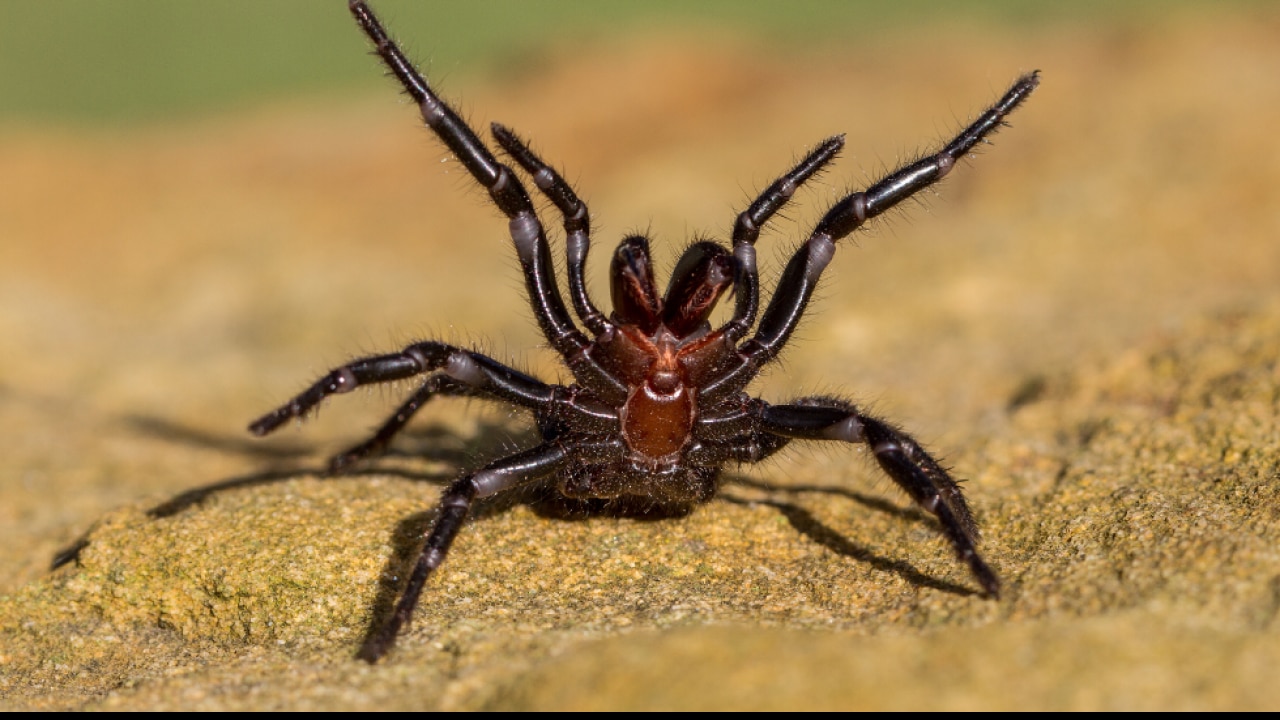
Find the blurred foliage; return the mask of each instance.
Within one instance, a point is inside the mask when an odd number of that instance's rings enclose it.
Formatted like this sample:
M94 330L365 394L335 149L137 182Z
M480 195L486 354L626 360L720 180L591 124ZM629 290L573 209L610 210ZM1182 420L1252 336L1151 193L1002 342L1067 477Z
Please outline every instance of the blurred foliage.
M232 109L283 96L339 92L378 83L364 40L353 28L345 3L335 0L132 0L124 3L93 0L0 0L0 122L125 123ZM1053 3L1030 0L994 0L960 5L933 0L911 0L890 5L870 0L809 0L787 3L752 0L655 1L646 3L494 0L469 3L418 2L383 0L372 4L416 59L427 62L436 77L475 67L517 68L549 42L602 42L615 35L676 25L686 32L743 30L783 50L802 44L855 42L871 33L904 31L921 22L1044 23L1168 11L1169 3Z

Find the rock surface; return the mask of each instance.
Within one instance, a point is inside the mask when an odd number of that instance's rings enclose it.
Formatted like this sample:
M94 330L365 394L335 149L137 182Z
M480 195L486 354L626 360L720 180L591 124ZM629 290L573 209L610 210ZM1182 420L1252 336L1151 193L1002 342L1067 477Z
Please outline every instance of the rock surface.
M0 637L0 709L494 709L611 708L1266 709L1280 704L1271 671L1280 661L1280 225L1277 67L1280 63L1280 17L1257 10L1179 12L1157 22L1045 29L981 28L983 41L941 27L863 47L819 48L769 60L742 41L648 40L550 56L535 77L447 89L480 124L499 118L535 140L592 203L597 245L591 266L598 293L611 244L629 229L649 227L666 262L698 231L724 237L742 200L818 139L847 130L847 153L760 242L770 288L787 250L833 199L976 111L1019 72L1040 67L1044 84L991 149L952 175L928 209L913 207L839 247L815 308L782 366L757 385L767 399L840 390L909 429L958 471L984 532L983 550L1006 582L1001 601L982 598L935 528L856 448L800 448L762 466L731 471L721 498L680 519L556 518L527 505L491 506L466 528L391 657L372 667L352 657L375 615L383 613L442 485L464 467L529 440L527 424L503 411L448 402L429 409L392 456L351 476L327 479L316 470L388 413L406 386L335 398L317 420L264 442L247 438L242 426L336 362L427 335L467 343L555 378L525 309L504 227L392 95L344 107L282 107L212 122L94 136L13 127L0 134L0 231L6 239L0 277ZM78 560L50 574L47 559L79 539Z

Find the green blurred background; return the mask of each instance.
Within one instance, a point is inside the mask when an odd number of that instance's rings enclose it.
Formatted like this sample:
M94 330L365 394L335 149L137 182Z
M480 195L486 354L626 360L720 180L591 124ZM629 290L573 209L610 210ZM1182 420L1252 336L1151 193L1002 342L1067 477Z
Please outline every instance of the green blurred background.
M5 1L0 3L0 123L117 125L205 115L300 95L314 97L366 88L385 90L374 63L365 57L366 41L354 30L344 2L308 0L134 0L126 3L91 0ZM678 25L686 33L744 30L778 47L857 42L873 33L908 33L918 23L1083 23L1122 16L1136 22L1149 12L1167 12L1193 3L1054 3L1029 0L997 0L963 4L919 0L888 5L870 1L815 0L793 3L720 0L697 2L519 2L515 0L451 3L382 0L373 6L418 61L427 63L433 77L474 72L510 73L525 70L548 43L605 42L612 36Z

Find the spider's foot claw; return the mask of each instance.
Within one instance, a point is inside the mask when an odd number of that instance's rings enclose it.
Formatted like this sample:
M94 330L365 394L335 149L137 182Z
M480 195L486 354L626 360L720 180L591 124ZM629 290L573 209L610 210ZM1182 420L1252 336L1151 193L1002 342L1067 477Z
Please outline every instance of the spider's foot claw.
M389 652L395 643L401 624L392 620L367 637L356 655L358 659L363 660L371 665L376 663Z
M252 422L248 427L249 432L258 437L262 437L272 432L280 427L292 415L278 410L267 414Z
M89 544L88 538L80 538L76 542L69 546L58 551L51 560L50 570L56 570L63 566L74 562L78 563L80 558L80 554Z
M992 569L979 557L975 555L970 560L971 571L982 588L985 595L992 600L998 600L1000 596L1000 579Z
M342 453L331 458L327 464L327 474L332 475L338 475L343 474L353 466L358 458L351 453Z
M328 464L328 474L334 475L346 473L363 460L381 453L385 446L381 443L377 444L365 443L351 448L335 455L330 458Z

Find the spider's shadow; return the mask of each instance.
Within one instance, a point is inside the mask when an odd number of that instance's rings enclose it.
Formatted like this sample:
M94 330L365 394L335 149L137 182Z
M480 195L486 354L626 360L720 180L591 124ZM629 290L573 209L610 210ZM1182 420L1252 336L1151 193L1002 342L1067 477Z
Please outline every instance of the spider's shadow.
M501 514L518 505L528 506L541 517L573 521L602 516L619 517L644 521L654 521L687 515L693 510L691 506L665 506L641 501L570 500L556 492L553 481L533 484L517 491L477 501L471 516L476 520ZM778 499L748 500L722 491L717 498L736 505L762 504L777 509L798 532L831 551L869 565L881 571L895 573L914 585L963 596L979 594L970 588L928 576L904 561L885 558L854 542L824 524L802 505ZM391 617L408 575L421 551L422 541L435 517L435 509L412 514L398 524L392 536L393 551L383 569L371 614L371 621L361 645L363 654L370 644L377 642L378 633ZM931 523L931 519L915 509L903 509L882 499L841 488L815 486L777 487L739 476L726 479L725 485L741 485L767 491L772 495L804 493L846 497L872 509L914 522Z
M166 442L266 460L268 468L261 471L222 479L185 490L149 509L146 514L152 518L164 518L176 515L221 492L267 485L304 477L339 477L328 472L326 467L298 465L295 459L314 456L316 449L306 444L279 442L267 443L215 434L199 429L184 426L162 418L136 415L123 417L123 422L137 432ZM387 476L441 485L456 477L456 469L465 465L471 458L467 450L458 448L458 436L450 430L433 425L415 431L403 433L403 439L424 445L422 452L390 451L384 457L412 456L419 461L424 459L445 463L446 471L431 473L381 466L347 471L340 477ZM51 562L51 571L78 560L79 555L90 543L91 530L55 554ZM482 427L479 435L492 436L497 428ZM455 442L433 443L446 435Z
M731 483L769 492L772 497L764 499L745 499L723 492L718 496L724 501L743 506L764 505L777 509L788 521L795 530L820 545L836 553L869 565L881 571L895 573L912 584L958 595L969 596L980 594L973 589L924 574L907 562L883 557L856 543L824 524L802 505L776 498L782 494L815 494L844 497L871 509L908 521L937 525L932 519L916 508L903 509L883 499L842 488L822 486L778 486L735 475Z
M267 459L273 469L227 478L186 490L148 510L149 517L160 518L174 516L221 492L265 485L307 476L338 477L389 476L443 486L480 458L497 456L514 445L527 446L539 439L534 431L515 432L507 425L482 426L472 438L463 438L447 427L433 425L403 432L396 448L383 455L379 464L334 476L321 467L294 465L292 460L313 455L313 447L296 444L265 444L207 433L157 418L132 417L125 420L138 431L171 442ZM777 487L735 474L725 479L723 486L743 486L767 492L770 498L749 500L724 491L718 495L720 500L738 505L766 505L778 510L796 531L832 551L883 571L895 573L912 584L958 595L976 595L972 589L925 575L904 561L882 557L825 525L801 504L777 498L781 495L814 494L845 497L873 510L909 521L928 523L932 520L915 509L903 509L882 499L841 488L818 486ZM545 518L573 521L602 516L654 521L687 515L693 508L686 506L672 507L641 501L571 500L555 491L553 480L478 501L470 512L473 521L496 516L522 504ZM384 566L371 610L371 620L363 645L369 642L392 614L398 598L437 511L432 509L412 514L398 523L391 536L392 552ZM52 569L76 561L90 541L88 533L53 557ZM444 470L429 473L407 470L392 464L404 460L442 462Z

